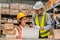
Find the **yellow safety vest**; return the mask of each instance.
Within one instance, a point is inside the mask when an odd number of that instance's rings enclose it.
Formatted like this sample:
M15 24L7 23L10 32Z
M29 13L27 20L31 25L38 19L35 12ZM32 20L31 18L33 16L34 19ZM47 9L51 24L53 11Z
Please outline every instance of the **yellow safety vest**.
M45 25L44 26L45 22L43 22L48 19L48 16L46 12L42 13L45 15L43 15L41 20L39 20L38 15L35 15L35 23L37 26L44 27ZM50 30L40 30L39 32L39 36L44 37L50 35ZM46 19L45 18L46 16Z

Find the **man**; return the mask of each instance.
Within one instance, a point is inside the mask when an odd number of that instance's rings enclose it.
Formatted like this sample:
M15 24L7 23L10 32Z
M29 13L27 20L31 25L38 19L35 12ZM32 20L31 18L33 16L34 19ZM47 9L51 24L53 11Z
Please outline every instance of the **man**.
M34 20L32 21L33 27L36 27L40 29L39 32L39 38L47 38L50 34L51 21L51 19L50 15L46 12L44 10L44 6L42 2L38 1L38 3L37 1L33 8L35 11L35 13L32 18Z

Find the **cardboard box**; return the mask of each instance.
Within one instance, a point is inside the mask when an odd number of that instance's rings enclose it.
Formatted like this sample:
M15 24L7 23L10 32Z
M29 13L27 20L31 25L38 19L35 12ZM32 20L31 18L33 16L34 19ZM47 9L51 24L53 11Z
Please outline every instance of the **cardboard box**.
M6 24L8 23L4 24L4 29L14 29L14 24Z
M14 29L10 30L6 29L3 29L3 34L7 34L5 35L9 34L14 35L16 34L16 30Z
M6 40L16 40L16 35L6 35Z
M29 8L28 4L19 4L19 9L29 9Z
M21 39L17 39L14 37L6 37L6 40L19 40Z
M10 12L9 8L1 8L1 13L4 14L9 14Z
M7 23L8 22L9 23L13 23L13 20L12 19L8 19Z
M6 40L16 40L16 35L12 35L8 34L10 35L6 35Z
M18 23L17 20L13 20L13 23Z
M1 20L1 23L7 23L7 20Z
M2 18L1 21L1 23L7 23L7 18Z
M7 8L9 8L9 4L5 3L2 3L2 7Z
M27 22L32 22L32 18L27 18Z
M10 9L10 14L14 15L18 15L16 14L20 11L17 9Z
M13 9L19 9L19 3L10 3L10 8Z

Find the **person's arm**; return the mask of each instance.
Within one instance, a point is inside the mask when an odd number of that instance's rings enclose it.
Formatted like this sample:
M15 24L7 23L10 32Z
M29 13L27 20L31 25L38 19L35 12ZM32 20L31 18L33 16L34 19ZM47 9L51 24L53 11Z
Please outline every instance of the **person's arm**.
M19 39L21 38L21 36L18 31L18 28L15 28L16 32L16 38Z
M56 24L59 24L58 20L56 18L59 16L54 16L54 20L58 23Z
M48 13L48 17L47 24L44 28L44 30L49 30L51 26L51 17Z
M16 37L18 34L18 30L19 29L15 28L16 32Z
M36 28L40 29L40 26L36 26L35 23L34 18L35 20L35 16L34 15L36 14L33 14L32 17L32 25L35 29Z

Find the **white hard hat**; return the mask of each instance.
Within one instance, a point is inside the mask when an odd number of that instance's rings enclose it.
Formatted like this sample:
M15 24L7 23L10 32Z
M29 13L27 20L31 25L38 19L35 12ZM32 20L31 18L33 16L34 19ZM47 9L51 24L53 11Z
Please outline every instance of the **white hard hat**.
M39 9L44 7L43 3L40 1L36 2L36 3L33 8L34 9Z

